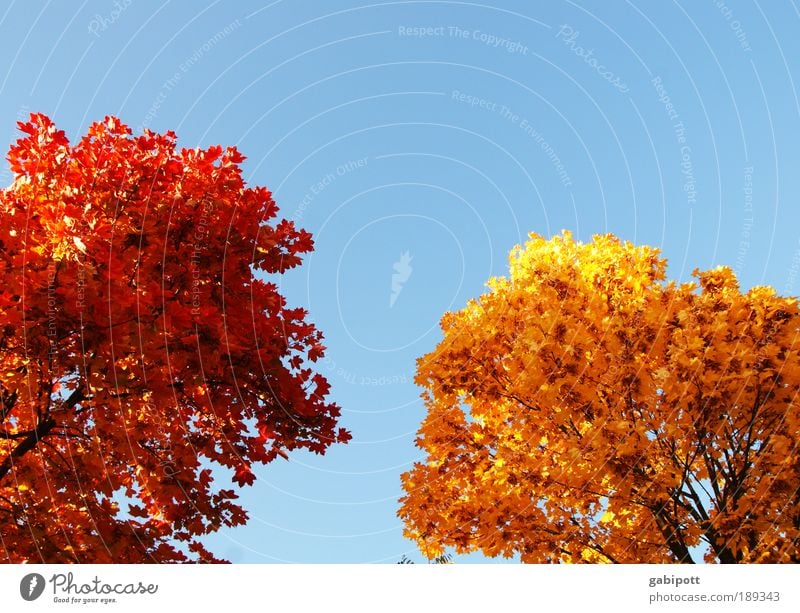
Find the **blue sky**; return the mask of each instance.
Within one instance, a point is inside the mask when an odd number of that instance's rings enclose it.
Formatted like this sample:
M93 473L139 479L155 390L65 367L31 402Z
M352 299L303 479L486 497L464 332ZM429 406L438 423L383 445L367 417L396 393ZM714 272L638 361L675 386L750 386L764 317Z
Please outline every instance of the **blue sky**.
M505 272L507 252L530 232L551 236L566 228L585 241L602 232L662 248L672 279L687 280L693 269L728 264L736 270L744 287L769 283L785 294L800 294L800 172L800 105L794 81L800 82L800 11L793 0L766 3L748 0L487 2L401 1L145 2L141 0L46 2L24 0L0 5L0 140L4 150L15 137L15 121L33 111L47 113L75 141L94 120L113 113L134 129L175 130L183 147L236 144L246 156L246 180L272 188L281 212L315 234L316 251L281 281L289 302L307 307L326 336L329 352L321 365L354 439L321 457L298 454L259 469L257 483L242 494L252 519L247 526L208 539L215 552L236 562L394 562L404 555L420 560L396 517L400 473L421 457L412 441L424 413L413 379L415 359L436 346L439 317L482 292L488 277ZM5 185L11 176L4 166L0 178Z

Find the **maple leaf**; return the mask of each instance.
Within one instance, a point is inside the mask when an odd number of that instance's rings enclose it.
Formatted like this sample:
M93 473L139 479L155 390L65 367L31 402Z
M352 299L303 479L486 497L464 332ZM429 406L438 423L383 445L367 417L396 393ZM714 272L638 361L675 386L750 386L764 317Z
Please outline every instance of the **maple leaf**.
M236 470L234 474L233 479L239 486L248 485L252 485L256 479L254 474L247 465L240 465Z

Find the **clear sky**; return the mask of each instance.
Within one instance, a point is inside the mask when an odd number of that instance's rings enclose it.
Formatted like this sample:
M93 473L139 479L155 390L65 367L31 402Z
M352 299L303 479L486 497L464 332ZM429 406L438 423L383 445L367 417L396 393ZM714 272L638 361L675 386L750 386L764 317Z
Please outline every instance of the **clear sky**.
M551 236L566 228L585 241L602 232L662 248L672 279L687 280L693 269L728 264L739 274L743 287L769 283L785 294L800 294L800 138L800 105L794 81L800 82L800 13L794 0L567 1L425 1L317 0L154 2L139 0L55 2L0 2L0 139L4 149L16 137L15 122L32 111L47 113L76 141L91 122L113 113L134 129L175 130L183 147L236 144L246 156L246 180L272 188L283 216L294 219L316 237L316 252L282 280L282 290L292 304L306 306L327 337L328 357L321 365L354 439L321 457L297 454L257 470L258 482L242 496L252 518L247 526L208 539L213 551L236 562L395 562L404 554L420 560L396 516L400 473L421 457L413 438L424 413L413 379L415 360L439 341L438 318L483 291L487 277L505 272L507 252L530 232ZM0 179L7 185L11 174L4 165Z

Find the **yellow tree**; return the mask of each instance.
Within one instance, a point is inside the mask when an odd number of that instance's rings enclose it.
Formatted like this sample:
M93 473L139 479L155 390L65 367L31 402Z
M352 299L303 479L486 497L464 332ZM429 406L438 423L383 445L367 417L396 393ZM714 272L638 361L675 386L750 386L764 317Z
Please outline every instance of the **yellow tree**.
M532 234L526 245L512 250L508 277L490 279L487 292L461 311L442 318L443 339L433 352L419 359L416 379L428 410L416 442L427 456L401 477L405 493L399 513L407 533L430 558L451 547L460 552L480 551L489 556L519 556L523 562L722 562L800 562L800 397L800 349L798 303L761 286L742 293L730 268L694 273L697 283L665 282L666 263L652 247L638 247L604 234L583 245L566 232L550 241Z

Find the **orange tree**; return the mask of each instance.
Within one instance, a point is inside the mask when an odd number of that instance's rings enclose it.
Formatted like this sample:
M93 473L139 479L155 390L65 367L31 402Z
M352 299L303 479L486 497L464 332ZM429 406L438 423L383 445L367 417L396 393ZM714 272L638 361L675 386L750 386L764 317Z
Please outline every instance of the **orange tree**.
M300 263L301 255L314 247L310 235L286 220L270 222L278 210L266 187L245 187L239 165L244 158L235 148L177 149L174 133L134 135L113 116L93 125L74 147L46 116L36 114L19 126L24 135L9 151L14 183L0 193L0 555L12 562L125 562L215 560L197 537L247 520L234 489L216 485L229 478L239 486L254 482L253 466L300 447L322 454L332 443L347 441L349 434L336 426L340 408L326 401L328 382L306 365L322 355L321 336L299 308L290 309L270 278Z
M665 262L653 248L637 247L606 234L582 245L566 233L549 241L533 234L527 244L511 251L509 277L490 279L487 294L442 318L443 339L433 352L419 359L417 377L428 411L416 440L426 457L401 477L405 493L399 513L407 533L430 558L449 546L462 553L479 550L489 556L519 556L523 562L722 562L800 562L800 397L800 339L797 301L760 286L742 293L730 268L694 273L697 283L665 283Z

